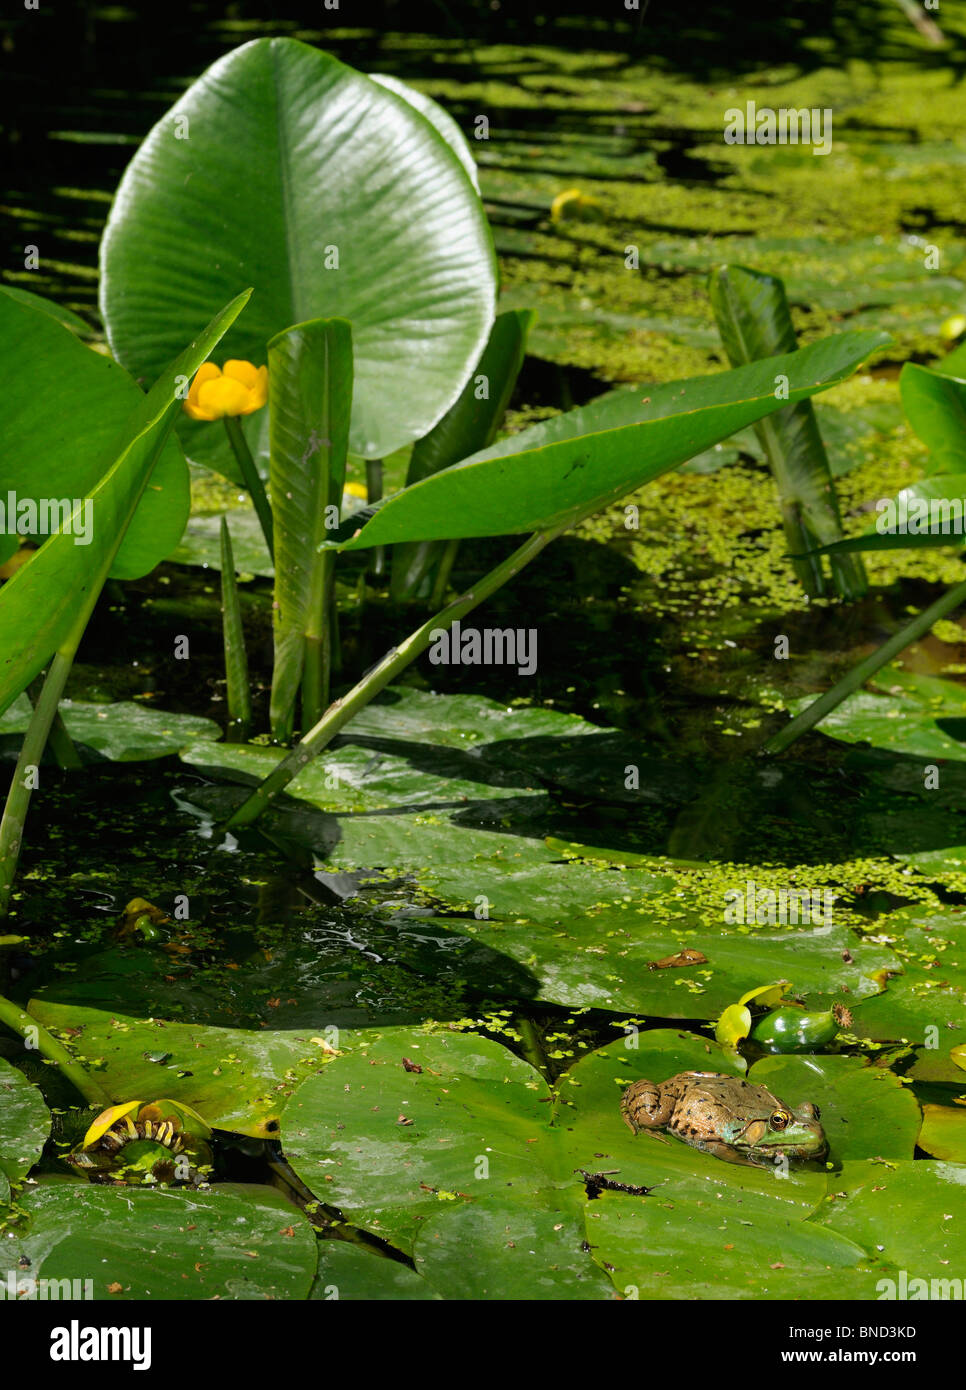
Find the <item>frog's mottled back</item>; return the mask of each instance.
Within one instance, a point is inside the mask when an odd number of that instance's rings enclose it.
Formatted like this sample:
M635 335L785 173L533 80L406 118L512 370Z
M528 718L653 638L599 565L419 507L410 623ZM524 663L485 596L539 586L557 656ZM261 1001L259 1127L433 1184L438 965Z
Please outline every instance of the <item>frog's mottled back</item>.
M817 1106L807 1102L793 1110L764 1087L739 1078L712 1072L683 1072L659 1084L644 1080L636 1081L624 1092L621 1103L622 1116L634 1132L664 1129L691 1145L729 1161L764 1165L777 1157L822 1159L827 1152L827 1143Z

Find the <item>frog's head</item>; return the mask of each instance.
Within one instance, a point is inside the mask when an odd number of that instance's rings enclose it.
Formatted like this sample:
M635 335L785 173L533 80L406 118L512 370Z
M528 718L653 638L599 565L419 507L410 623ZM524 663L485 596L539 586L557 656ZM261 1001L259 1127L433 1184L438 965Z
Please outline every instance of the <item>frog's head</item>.
M733 1139L733 1145L738 1151L761 1163L777 1157L821 1160L828 1154L828 1144L820 1120L819 1107L807 1102L793 1109L768 1094L768 1103Z

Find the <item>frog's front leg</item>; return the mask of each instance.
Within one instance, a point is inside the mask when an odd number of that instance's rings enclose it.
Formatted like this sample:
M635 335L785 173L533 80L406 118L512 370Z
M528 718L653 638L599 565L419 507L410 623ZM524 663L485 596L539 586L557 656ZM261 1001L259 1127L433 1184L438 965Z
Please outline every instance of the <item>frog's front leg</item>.
M707 1140L695 1145L701 1150L727 1162L744 1166L765 1167L770 1167L770 1164L754 1160L744 1155L724 1141Z
M670 1120L674 1109L675 1099L661 1088L648 1080L639 1080L626 1089L621 1099L621 1112L624 1120L635 1135L643 1129L660 1129L666 1127Z

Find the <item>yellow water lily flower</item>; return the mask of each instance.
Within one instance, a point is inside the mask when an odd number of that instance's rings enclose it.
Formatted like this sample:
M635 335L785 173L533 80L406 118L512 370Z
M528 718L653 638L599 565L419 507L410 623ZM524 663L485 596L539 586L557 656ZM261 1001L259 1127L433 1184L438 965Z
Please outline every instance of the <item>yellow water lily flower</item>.
M251 414L266 404L268 392L268 375L266 365L258 368L244 360L228 360L222 369L209 361L200 367L189 389L188 396L184 403L184 410L193 420L210 421L229 416L239 416Z
M121 1120L125 1120L130 1136L136 1137L135 1122L143 1127L166 1123L170 1125L171 1131L182 1129L193 1136L210 1137L211 1130L204 1118L193 1108L183 1103L162 1098L149 1102L135 1100L110 1107L97 1116L87 1131L81 1144L81 1149L91 1148L110 1129ZM152 1134L148 1128L148 1138Z
M139 1099L111 1107L103 1111L92 1123L84 1137L81 1147L86 1148L92 1145L117 1122L142 1106L144 1102Z
M586 218L594 220L598 217L601 205L598 200L586 195L579 188L571 188L560 193L553 199L550 209L551 220L556 223L564 220Z
M966 331L966 316L959 314L948 317L940 326L940 335L944 340L951 341L961 337Z

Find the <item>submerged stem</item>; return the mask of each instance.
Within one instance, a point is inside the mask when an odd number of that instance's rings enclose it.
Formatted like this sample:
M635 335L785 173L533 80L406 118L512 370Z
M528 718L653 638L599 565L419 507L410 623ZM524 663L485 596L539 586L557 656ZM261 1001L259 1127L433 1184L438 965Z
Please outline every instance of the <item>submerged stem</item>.
M7 914L21 846L23 830L32 791L36 783L36 776L73 660L75 647L66 654L57 652L51 662L24 738L0 822L0 920Z
M446 542L439 558L437 571L429 603L430 608L437 608L442 605L453 566L460 544L459 539Z
M401 644L389 652L344 696L329 707L323 716L229 819L225 827L230 830L252 823L261 815L274 797L292 781L306 764L321 752L352 717L430 645L434 633L448 629L451 624L476 607L516 574L567 528L562 526L550 531L536 533L469 591L430 618Z

